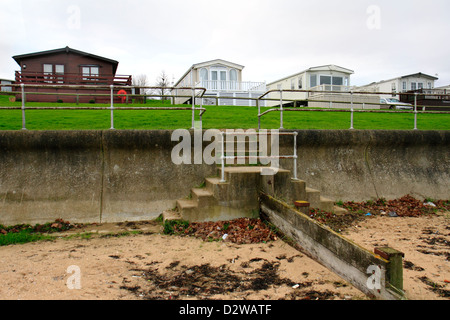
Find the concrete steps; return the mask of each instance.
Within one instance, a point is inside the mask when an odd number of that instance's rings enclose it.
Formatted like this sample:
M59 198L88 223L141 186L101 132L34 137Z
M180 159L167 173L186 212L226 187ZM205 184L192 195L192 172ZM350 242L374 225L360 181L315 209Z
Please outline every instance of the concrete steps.
M167 210L162 213L163 218L163 222L177 220L182 220L182 218L179 212L174 210Z
M321 196L320 191L307 187L306 188L306 201L310 202L312 208L317 208L323 211L330 212L332 212L336 214L343 214L347 213L347 210L343 208L334 205L334 201L325 197Z
M342 209L334 206L334 201L321 196L320 191L307 187L305 181L299 180L292 180L290 170L274 169L269 167L251 166L231 166L225 168L225 182L221 182L221 177L211 177L205 178L205 188L192 188L189 199L181 199L177 201L177 212L181 219L194 222L228 220L245 217L256 217L259 213L259 193L262 191L274 197L280 198L290 205L297 201L303 200L310 203L310 207L329 212L336 212L343 213ZM272 172L271 176L266 174ZM220 169L217 174L221 174Z

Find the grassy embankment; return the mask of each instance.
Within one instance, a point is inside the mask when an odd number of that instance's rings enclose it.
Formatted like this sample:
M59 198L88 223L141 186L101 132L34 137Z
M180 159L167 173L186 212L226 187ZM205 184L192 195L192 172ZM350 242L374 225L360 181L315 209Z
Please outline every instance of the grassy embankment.
M101 130L110 128L110 110L27 110L26 115L26 129L31 130ZM140 129L149 130L166 129L171 130L191 127L191 110L115 110L114 115L114 129ZM206 112L203 116L203 129L244 129L257 128L258 120L256 107L221 106L206 106ZM284 112L284 129L324 129L333 130L350 128L350 112L328 112L313 111L309 112ZM373 130L410 130L414 128L414 114L395 111L391 113L354 113L354 129ZM434 114L418 113L418 130L450 130L450 114ZM0 110L0 130L20 130L22 126L21 110ZM280 124L280 112L272 112L262 117L261 123L263 129L278 129ZM38 103L28 102L26 107L58 106L63 107L76 107L76 104L62 103ZM127 106L138 107L171 107L168 103L163 104L159 101L149 101L145 104L130 104ZM0 106L7 107L15 106L20 107L22 102L9 102L8 96L0 96ZM109 107L109 104L81 104L77 107ZM116 107L126 106L117 103ZM189 107L187 104L177 107ZM269 108L261 108L262 112ZM199 119L197 111L196 119Z

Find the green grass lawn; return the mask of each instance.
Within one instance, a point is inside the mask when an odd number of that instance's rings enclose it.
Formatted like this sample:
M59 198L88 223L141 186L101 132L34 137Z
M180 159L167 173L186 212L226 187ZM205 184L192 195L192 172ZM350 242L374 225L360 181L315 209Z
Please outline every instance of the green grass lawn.
M31 130L99 130L111 128L109 110L26 110L26 129ZM160 129L189 129L191 125L191 110L114 110L114 129L143 129L147 130ZM210 129L247 129L252 128L256 129L258 125L257 108L253 107L221 106L205 106L207 111L203 116L203 129ZM284 129L350 129L350 112L322 112L318 111L300 112L291 112L285 111L284 116ZM389 130L410 130L414 128L414 114L397 112L387 113L362 113L354 112L354 129ZM418 113L417 121L419 130L450 130L450 114L426 114ZM22 126L22 115L21 110L0 110L0 130L20 130ZM261 129L277 129L280 125L280 112L271 112L261 118ZM26 107L58 106L75 107L75 104L59 103L38 103L28 102ZM163 104L159 101L149 101L145 104L130 104L127 106L138 107L171 107L168 103ZM8 96L0 96L0 107L21 106L21 102L9 102ZM77 107L109 107L109 104L81 104ZM180 105L176 107L191 107L188 105ZM117 103L116 107L126 106ZM198 111L195 120L199 120ZM269 108L261 108L262 112Z

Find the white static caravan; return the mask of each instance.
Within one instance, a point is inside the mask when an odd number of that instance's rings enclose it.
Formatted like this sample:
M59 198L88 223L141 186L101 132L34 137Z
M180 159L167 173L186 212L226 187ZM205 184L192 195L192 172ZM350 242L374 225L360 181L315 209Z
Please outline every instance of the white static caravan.
M203 101L203 105L225 105L252 106L256 105L255 100L249 100L246 98L257 98L266 91L266 86L265 82L257 82L243 81L242 74L244 66L220 59L217 59L192 65L190 69L174 84L174 88L176 94L185 95L187 96L192 95L192 90L183 90L178 88L194 87L199 88L205 88L206 90ZM192 98L188 97L175 98L175 104L180 104L192 102Z
M386 94L381 94L379 98L391 97L399 99L400 98L397 93L402 93L410 91L414 91L422 89L434 89L435 82L439 78L421 73L412 74L398 77L392 79L376 82L366 85L358 87L358 91L388 93Z
M267 84L268 90L273 90L277 91L284 90L304 90L313 92L282 92L283 104L289 104L293 103L294 106L302 105L312 107L350 108L352 98L354 103L354 108L364 108L365 104L377 103L378 98L354 94L351 99L349 92L355 89L351 85L350 77L355 71L335 65L325 65L310 68L298 73ZM268 96L273 100L267 101L268 105L273 106L280 104L280 92L273 92Z

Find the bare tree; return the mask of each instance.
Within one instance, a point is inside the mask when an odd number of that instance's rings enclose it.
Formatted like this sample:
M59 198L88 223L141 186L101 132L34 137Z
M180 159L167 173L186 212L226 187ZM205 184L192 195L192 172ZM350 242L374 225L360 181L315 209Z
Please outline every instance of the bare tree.
M164 69L157 78L156 81L156 85L157 87L161 87L161 89L157 89L157 94L158 94L162 95L161 100L165 101L167 98L163 97L170 92L170 90L165 88L169 88L170 87L170 83L169 76L165 73Z
M142 87L149 86L147 78L147 75L143 74L139 74L141 75L133 76L132 79L132 84L133 86ZM141 89L139 90L140 94L147 94L145 93L149 90L145 89Z
M133 76L132 85L138 87L147 87L149 86L147 78L147 75L143 74L140 74L136 76ZM140 88L136 90L136 94L147 94L148 90L149 89L146 89ZM139 99L141 102L145 100L146 98L144 97L143 99L139 98Z

